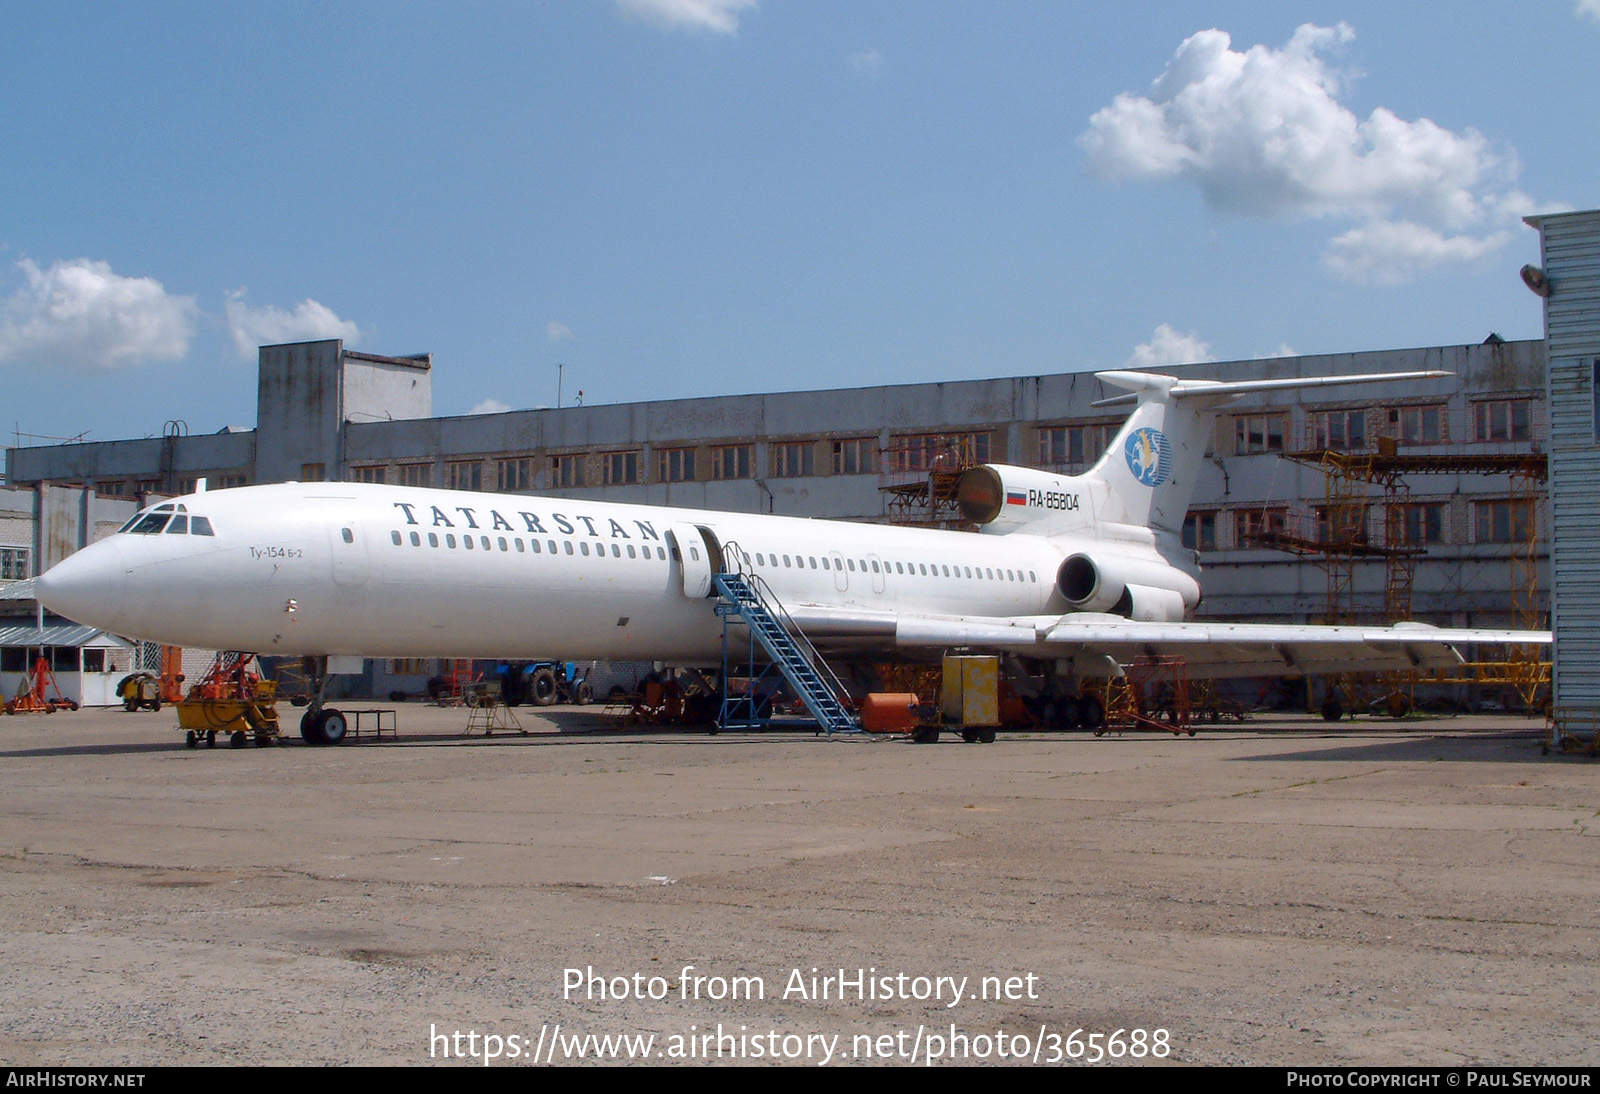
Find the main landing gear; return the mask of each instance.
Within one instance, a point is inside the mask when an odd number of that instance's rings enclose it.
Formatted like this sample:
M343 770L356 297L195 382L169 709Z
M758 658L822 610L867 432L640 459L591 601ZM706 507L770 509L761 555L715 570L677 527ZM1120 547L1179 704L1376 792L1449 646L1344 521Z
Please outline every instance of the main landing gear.
M324 692L328 677L326 656L302 657L302 670L308 682L311 698L300 722L300 736L306 744L316 746L341 744L345 738L348 726L345 715L337 709L324 706Z

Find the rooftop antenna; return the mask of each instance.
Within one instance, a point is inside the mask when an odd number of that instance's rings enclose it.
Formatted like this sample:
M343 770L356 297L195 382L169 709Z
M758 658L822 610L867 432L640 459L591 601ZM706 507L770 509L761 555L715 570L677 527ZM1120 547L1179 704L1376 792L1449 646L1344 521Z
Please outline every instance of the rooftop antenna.
M556 403L557 408L561 407L562 403L562 384L564 369L564 364L558 362L558 391Z

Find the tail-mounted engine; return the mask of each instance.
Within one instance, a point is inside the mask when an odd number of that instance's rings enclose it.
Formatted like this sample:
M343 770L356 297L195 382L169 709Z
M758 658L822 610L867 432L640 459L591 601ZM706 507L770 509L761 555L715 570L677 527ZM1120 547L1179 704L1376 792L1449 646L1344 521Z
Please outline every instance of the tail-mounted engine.
M1058 568L1056 581L1058 590L1074 610L1122 615L1137 621L1154 622L1178 622L1198 604L1201 596L1198 582L1188 574L1163 562L1119 557L1096 557L1080 552L1067 557Z
M1090 518L1090 499L1080 478L1000 464L986 464L963 471L957 485L957 500L963 517L990 532L999 533L1022 531L1038 534L1049 534L1086 525Z

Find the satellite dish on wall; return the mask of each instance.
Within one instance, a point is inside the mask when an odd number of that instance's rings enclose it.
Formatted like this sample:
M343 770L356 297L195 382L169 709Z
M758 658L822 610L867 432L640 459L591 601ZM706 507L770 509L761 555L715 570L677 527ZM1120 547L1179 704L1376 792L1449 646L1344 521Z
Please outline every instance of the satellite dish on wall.
M1540 297L1548 297L1550 290L1548 278L1542 269L1529 263L1521 268L1521 278L1530 290Z

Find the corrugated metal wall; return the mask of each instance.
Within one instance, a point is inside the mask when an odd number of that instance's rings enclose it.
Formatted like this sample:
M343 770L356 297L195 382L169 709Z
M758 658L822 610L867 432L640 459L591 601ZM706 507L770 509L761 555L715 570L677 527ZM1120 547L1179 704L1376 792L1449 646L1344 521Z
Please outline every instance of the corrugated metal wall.
M1555 701L1562 704L1600 704L1600 442L1597 438L1595 373L1600 367L1600 210L1548 216L1532 220L1541 229L1543 264L1551 288L1545 303L1547 354L1547 402L1550 419L1549 459L1553 584L1552 611L1555 640Z

